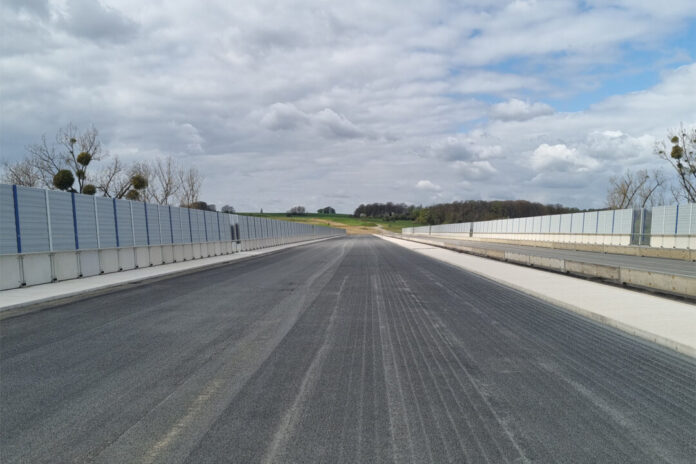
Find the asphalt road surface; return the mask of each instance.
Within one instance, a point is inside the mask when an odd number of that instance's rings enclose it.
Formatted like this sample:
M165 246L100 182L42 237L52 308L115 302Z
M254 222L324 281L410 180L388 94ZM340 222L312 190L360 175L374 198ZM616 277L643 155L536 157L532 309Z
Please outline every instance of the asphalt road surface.
M419 240L419 238L430 239L448 244L487 249L509 251L529 255L561 259L565 259L595 264L621 267L654 272L687 276L696 278L696 263L688 261L675 259L636 256L607 253L558 249L519 245L456 239L433 236L407 236L403 238Z
M351 237L320 242L175 278L129 286L123 290L0 321L0 459L2 463L82 462L121 463L463 462L631 463L694 462L696 437L696 361L604 327L484 279L373 237Z

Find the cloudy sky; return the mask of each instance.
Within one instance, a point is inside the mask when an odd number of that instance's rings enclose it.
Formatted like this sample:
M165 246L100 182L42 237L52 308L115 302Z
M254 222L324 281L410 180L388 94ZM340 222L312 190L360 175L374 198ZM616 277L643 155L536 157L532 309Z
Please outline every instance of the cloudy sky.
M0 0L0 154L5 161L21 158L25 147L69 122L97 127L109 152L126 160L172 155L184 163L197 165L205 176L203 200L221 205L228 203L243 211L284 211L297 204L312 210L328 205L349 213L361 202L392 201L420 204L469 199L524 199L582 207L602 207L609 176L626 170L662 165L653 153L654 143L680 124L696 124L696 11L691 0L561 1L292 1Z

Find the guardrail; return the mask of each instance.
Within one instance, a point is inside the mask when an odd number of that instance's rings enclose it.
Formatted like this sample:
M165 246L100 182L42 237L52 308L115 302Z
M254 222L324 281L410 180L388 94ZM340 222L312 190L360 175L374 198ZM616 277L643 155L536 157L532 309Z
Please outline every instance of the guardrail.
M32 188L14 185L0 184L0 290L175 262L346 234L341 229L209 211Z
M610 210L508 219L404 228L401 234L408 235L435 235L445 237L477 239L483 240L490 239L539 242L568 243L595 245L620 246L638 245L662 248L696 249L696 204L678 205L655 207L651 209L636 209Z

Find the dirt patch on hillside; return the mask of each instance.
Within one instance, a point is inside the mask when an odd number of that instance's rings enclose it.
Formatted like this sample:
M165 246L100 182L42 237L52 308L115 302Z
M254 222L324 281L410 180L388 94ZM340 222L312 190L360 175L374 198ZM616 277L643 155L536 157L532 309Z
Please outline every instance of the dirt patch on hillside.
M337 222L329 220L317 218L312 218L302 222L305 223L338 228L345 229L347 234L352 235L369 235L377 233L379 234L384 232L378 227L352 226Z

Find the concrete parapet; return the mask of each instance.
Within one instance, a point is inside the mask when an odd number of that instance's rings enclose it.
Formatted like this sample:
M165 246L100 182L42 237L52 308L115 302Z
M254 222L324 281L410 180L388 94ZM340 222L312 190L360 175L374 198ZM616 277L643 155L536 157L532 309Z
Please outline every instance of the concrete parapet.
M531 257L528 255L519 253L511 252L505 252L505 260L511 262L521 264L529 265L530 263L529 258Z
M0 290L3 290L20 287L22 283L20 260L21 259L19 255L0 255Z
M129 270L135 268L135 253L133 248L122 248L118 250L118 254L119 270Z
M529 256L529 264L533 266L548 269L554 270L560 272L565 272L565 261L562 259L537 256Z
M100 263L101 261L100 273L111 273L119 271L120 265L119 267L118 250L116 249L105 249L103 250L98 250L101 256Z
M489 249L485 251L485 256L491 258L500 260L504 260L505 258L505 251L503 250L497 250Z
M565 260L565 271L572 274L593 277L618 283L620 282L620 267L601 265L589 263Z
M621 268L620 273L620 280L622 284L649 288L681 295L696 296L696 279L690 277L678 275L657 273L649 271L625 268Z
M189 260L193 259L193 245L191 244L184 244L183 247L183 256L184 260Z
M173 245L174 259L175 262L180 262L184 261L184 246L180 244L176 244L178 245Z
M38 253L36 254L27 254L22 256L22 262L24 278L24 283L27 285L35 285L52 282L52 263L49 254L45 253Z
M67 252L58 252L53 255L53 267L55 280L60 281L73 279L79 277L80 272L79 267L79 262L77 252L73 251Z
M162 245L162 257L163 263L171 263L175 261L173 246L171 245Z
M136 263L135 263L138 268L150 267L149 247L135 247L135 255Z
M193 259L197 259L202 257L201 247L201 243L193 243L192 246L192 251Z
M100 272L100 258L99 254L97 250L86 250L84 251L80 251L79 256L80 271L80 275L83 277L98 275Z
M158 244L153 246L149 247L150 265L154 266L158 265L163 264L162 249Z

